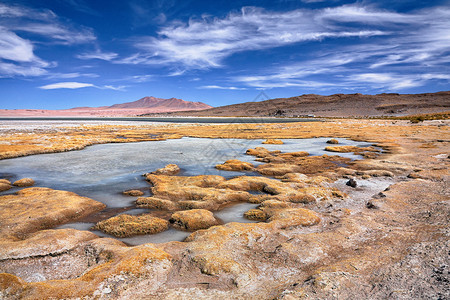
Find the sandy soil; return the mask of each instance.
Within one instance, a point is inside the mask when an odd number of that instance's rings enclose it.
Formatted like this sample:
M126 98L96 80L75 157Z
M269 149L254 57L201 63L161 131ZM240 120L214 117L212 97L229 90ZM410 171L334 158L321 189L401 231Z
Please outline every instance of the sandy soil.
M0 299L40 299L44 298L71 299L77 298L124 299L132 297L138 299L356 299L449 299L449 239L448 222L450 218L449 201L449 120L439 120L413 124L406 121L350 120L335 119L326 122L279 124L166 125L83 125L29 130L25 128L0 130L0 158L8 158L33 154L75 150L97 143L128 142L178 138L183 136L221 138L271 138L276 139L322 137L341 137L370 142L383 149L383 153L328 172L324 171L304 177L291 173L291 187L318 192L336 187L348 195L335 194L327 199L305 203L273 202L262 203L262 209L273 216L265 222L243 224L231 223L193 232L186 241L126 247L123 243L84 232L71 230L43 230L51 227L39 226L42 210L37 217L32 214L33 203L26 204L30 209L25 217L33 220L34 228L24 233L26 221L14 207L4 213L17 216L15 222L20 225L20 236L15 234L15 227L8 227L8 237L1 239L0 264L0 279ZM71 207L70 214L61 207L63 219L77 219ZM0 200L21 203L20 194ZM359 184L354 189L344 184L351 177ZM59 241L44 249L38 246L50 240ZM50 196L62 194L45 190Z

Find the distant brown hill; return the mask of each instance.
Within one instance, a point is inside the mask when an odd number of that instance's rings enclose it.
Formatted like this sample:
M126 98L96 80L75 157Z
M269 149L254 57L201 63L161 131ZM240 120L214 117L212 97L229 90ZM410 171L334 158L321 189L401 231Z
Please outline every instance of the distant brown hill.
M50 117L54 116L71 117L93 117L114 116L118 117L123 116L134 116L152 113L163 113L179 111L186 111L208 109L213 107L201 102L194 102L181 100L176 98L164 99L152 97L145 97L136 101L100 107L80 107L62 110L47 110L25 109L10 110L0 109L0 116L7 117Z
M392 93L388 94L368 95L358 94L338 94L326 96L311 94L288 98L280 98L258 102L249 102L213 108L200 111L170 113L170 115L213 116L284 116L288 117L297 116L306 116L310 115L326 117L340 117L389 116L398 116L441 112L450 110L450 91L419 94L396 94Z
M181 110L198 110L207 109L212 107L204 103L200 102L193 102L181 100L176 98L164 99L152 97L145 97L136 101L113 105L108 107L109 109L122 108L163 108Z

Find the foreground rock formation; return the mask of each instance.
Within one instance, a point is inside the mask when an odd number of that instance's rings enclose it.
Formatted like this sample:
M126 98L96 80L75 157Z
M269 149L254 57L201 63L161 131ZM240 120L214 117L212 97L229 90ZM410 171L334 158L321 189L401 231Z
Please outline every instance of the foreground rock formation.
M148 215L134 216L123 214L99 222L95 225L94 229L100 230L108 234L118 237L125 237L137 235L152 234L158 233L164 231L168 229L168 221Z
M432 121L417 125L401 122L357 120L337 120L325 123L284 124L280 126L245 124L170 128L158 129L158 135L182 135L210 137L227 137L235 132L236 137L283 138L319 136L328 137L344 137L372 142L385 151L370 158L353 162L336 156L307 156L303 153L287 154L259 149L248 151L262 162L255 170L267 176L243 176L229 179L219 176L182 176L149 174L145 177L152 185L153 197L139 197L137 203L171 211L201 209L215 210L230 203L246 201L259 204L257 208L246 213L247 217L262 221L258 223L228 223L193 232L185 241L129 247L115 239L99 238L91 232L68 229L48 230L55 225L77 219L79 215L102 209L102 205L70 193L40 188L24 189L16 195L0 196L0 222L1 226L0 275L0 298L13 299L77 298L124 299L131 298L164 299L382 299L390 298L444 299L449 297L448 283L449 219L450 214L448 193L449 161L448 121ZM344 185L350 177L359 182L355 188ZM381 182L390 186L376 189ZM107 129L101 128L98 133L101 137ZM22 154L20 146L15 153Z

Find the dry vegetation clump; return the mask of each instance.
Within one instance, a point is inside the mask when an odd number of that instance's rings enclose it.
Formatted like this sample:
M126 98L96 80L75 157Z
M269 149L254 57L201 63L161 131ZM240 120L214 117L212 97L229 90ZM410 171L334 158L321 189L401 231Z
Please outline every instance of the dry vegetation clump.
M214 217L213 213L207 210L203 209L194 209L192 210L180 211L173 213L169 221L175 228L180 229L186 231L194 231L202 229L206 229L212 226L219 224L219 221Z
M248 162L244 162L236 159L230 159L232 160L227 160L225 163L216 165L215 168L220 170L229 171L253 171L255 168L253 164Z
M329 144L339 144L339 141L336 139L331 139L326 142Z
M356 154L362 153L365 152L378 152L380 151L371 146L367 147L349 146L328 146L324 148L326 151L343 153L347 153L352 152Z
M11 182L8 180L4 179L0 179L0 192L6 191L12 188Z
M150 174L161 175L175 175L179 173L180 171L180 169L178 165L174 164L169 164L164 167L150 173ZM148 174L144 174L145 177Z
M169 222L166 220L148 215L142 215L138 216L123 214L98 222L94 227L95 230L100 230L108 234L118 237L127 237L137 235L153 234L161 232L167 230Z
M143 192L139 190L128 190L123 192L124 195L129 196L136 197L144 195L144 192Z
M251 195L246 192L217 187L222 183L226 181L225 177L214 175L186 176L176 176L156 175L150 174L145 177L153 186L152 189L153 197L139 200L139 205L146 207L154 205L161 205L166 209L170 210L177 209L183 210L188 209L205 209L216 210L225 205L232 202L247 202ZM160 199L172 201L171 204Z
M29 178L24 178L19 180L18 180L13 183L14 186L21 187L29 187L34 185L35 183L35 181L33 179Z
M264 144L283 144L285 143L281 140L277 139L266 139L266 140L261 143Z

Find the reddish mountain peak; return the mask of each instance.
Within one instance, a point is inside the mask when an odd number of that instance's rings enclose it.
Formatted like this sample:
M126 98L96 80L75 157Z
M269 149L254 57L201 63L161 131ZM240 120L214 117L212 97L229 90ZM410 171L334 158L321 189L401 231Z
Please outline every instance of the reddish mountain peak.
M152 108L156 107L163 108L168 108L178 110L197 110L210 108L212 107L201 102L197 102L185 101L181 99L173 98L166 99L158 98L151 96L147 96L135 101L113 105L107 108Z

